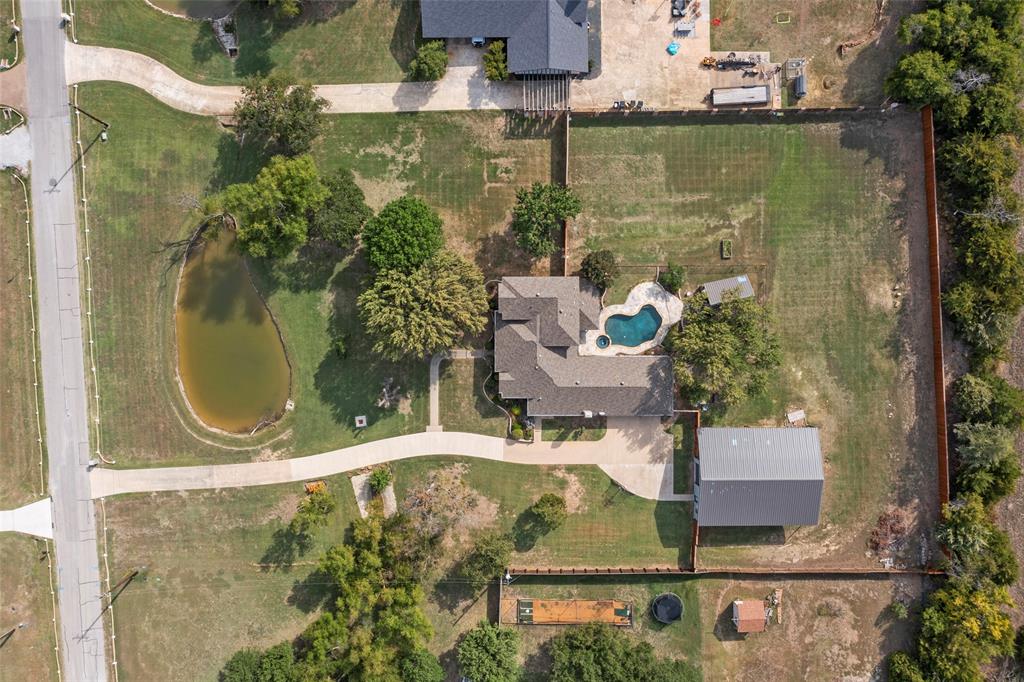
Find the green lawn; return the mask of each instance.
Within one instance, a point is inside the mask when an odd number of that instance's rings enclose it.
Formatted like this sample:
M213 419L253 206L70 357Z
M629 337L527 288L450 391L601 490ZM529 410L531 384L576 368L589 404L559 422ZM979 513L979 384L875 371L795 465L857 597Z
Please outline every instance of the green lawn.
M315 616L325 597L324 584L310 575L325 548L343 541L347 527L358 515L349 479L343 475L326 479L339 505L308 551L297 551L281 531L287 525L304 493L302 483L226 490L124 496L105 501L112 583L135 568L141 572L114 601L119 677L127 682L149 680L211 680L234 651L245 646L265 647L297 636ZM188 642L188 656L180 655L181 642Z
M607 428L605 419L600 417L585 419L581 417L566 417L564 418L546 418L542 420L542 440L547 441L596 441L601 439L605 436Z
M42 450L38 439L42 415L37 418L37 392L34 366L34 337L32 317L32 256L27 244L25 196L21 184L11 171L0 171L0 272L4 273L0 286L0 374L3 378L0 388L0 458L4 473L0 478L0 509L12 508L37 500L45 488L45 474Z
M898 373L899 364L914 361L900 350L901 310L894 305L893 289L906 275L903 232L908 203L919 199L917 185L906 191L901 170L919 162L917 117L902 117L887 121L860 118L857 122L753 124L732 121L686 124L659 121L627 125L582 119L572 122L571 183L584 202L576 240L611 249L629 266L677 261L687 269L686 289L728 274L747 273L774 314L784 359L763 396L730 408L718 423L732 425L783 424L787 410L805 408L811 425L821 427L826 460L826 495L820 532L810 532L808 542L822 542L844 526L843 550L863 561L863 537L894 489L893 475L902 462L912 466L926 462L929 439L909 438L910 425L918 417L903 398L915 384ZM707 549L701 561L736 560L733 548ZM732 238L734 258L722 261L718 249L721 238ZM919 410L929 420L931 407L926 401Z
M0 4L0 60L7 60L8 64L14 65L16 56L20 62L21 57L20 50L22 45L20 37L14 33L11 26L13 20L20 26L22 24L19 4L19 0L3 0Z
M508 418L496 405L483 395L482 385L491 371L491 361L486 359L455 360L442 363L441 368L440 393L440 420L445 430L475 433L500 437L508 436Z
M427 363L418 361L397 365L376 360L359 325L354 301L369 270L359 254L318 252L309 248L282 262L253 262L252 273L282 330L293 371L294 413L252 439L226 439L206 433L188 414L174 379L173 298L182 240L195 228L199 216L187 207L190 201L231 182L250 179L260 163L253 154L242 151L215 120L176 112L135 88L100 82L79 87L79 104L118 128L108 144L92 147L87 172L101 420L103 450L125 466L228 461L307 454L424 429L427 422ZM326 134L315 150L321 170L350 165L375 209L406 192L423 197L444 217L448 246L475 259L488 276L524 272L530 265L508 246L507 222L517 185L551 177L552 136L521 133L500 112L330 116ZM387 412L374 406L382 384L393 377L408 398ZM349 355L342 360L331 350L331 339L338 329L349 332ZM511 169L499 182L487 182L487 169L496 165ZM370 428L356 432L352 420L362 413L370 417ZM97 133L86 124L83 135L86 140Z
M23 624L13 634L0 648L0 682L54 681L58 679L53 620L49 567L45 552L48 544L42 540L14 533L0 533L0 594L0 636L13 627Z
M81 43L126 49L148 55L190 80L207 84L234 84L253 74L284 71L319 84L404 81L410 61L415 55L419 23L418 1L357 0L305 2L303 14L293 20L275 18L273 11L240 1L236 15L236 29L240 47L239 56L233 61L222 51L208 23L172 17L150 7L142 0L74 0L76 31Z

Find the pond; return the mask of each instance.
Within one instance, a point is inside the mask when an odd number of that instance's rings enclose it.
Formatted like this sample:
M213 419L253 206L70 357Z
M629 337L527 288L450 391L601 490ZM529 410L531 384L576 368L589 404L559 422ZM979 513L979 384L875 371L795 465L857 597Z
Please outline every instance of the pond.
M239 0L149 0L150 3L159 8L177 15L197 19L216 19L226 16L239 4Z
M629 347L635 347L654 338L662 324L662 318L653 305L644 305L635 315L612 315L605 322L605 332L613 344Z
M242 255L237 249L233 232L224 229L218 237L193 248L183 269L175 315L179 375L189 404L202 421L210 426L230 432L248 432L265 419L271 419L283 412L290 390L290 369L276 325L251 280Z

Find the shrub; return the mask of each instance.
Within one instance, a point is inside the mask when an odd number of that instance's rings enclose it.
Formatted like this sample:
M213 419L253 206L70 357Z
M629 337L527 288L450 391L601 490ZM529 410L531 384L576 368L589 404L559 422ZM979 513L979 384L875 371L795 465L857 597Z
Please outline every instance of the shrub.
M363 231L363 244L368 262L378 271L393 269L408 273L423 265L439 251L443 245L442 221L435 211L420 199L407 195L390 202L373 218L368 221Z
M1012 585L1017 579L1019 572L1019 565L1008 534L1004 531L993 525L989 536L987 549L971 559L970 563L964 567L966 573L975 580L990 580L994 585L1005 586Z
M606 290L611 287L619 273L617 261L613 252L609 250L600 250L589 253L583 260L581 266L581 275L593 283L602 290Z
M917 663L909 654L899 651L890 655L888 661L888 676L889 682L925 682L924 676Z
M321 488L309 494L299 502L297 511L289 525L289 531L295 535L307 536L316 528L326 525L329 515L336 509L336 500L328 490Z
M669 262L665 270L659 273L658 280L659 284L669 292L675 294L679 292L683 285L685 280L685 271L683 267Z
M890 603L888 609L893 617L899 620L907 619L909 612L907 605L903 601L895 600Z
M514 630L493 625L487 621L481 621L477 627L467 632L458 646L457 654L460 670L466 678L475 682L516 682L521 677L517 660L519 640L518 633Z
M518 440L524 440L524 430L522 425L517 422L514 422L511 428L511 435L513 439Z
M563 497L552 493L545 493L531 507L532 513L550 530L555 529L563 523L568 515L566 502Z
M986 423L976 423L963 422L954 427L957 443L957 453L960 463L958 485L961 491L977 494L987 505L1012 492L1021 473L1014 444L1015 432L1009 428Z
M501 40L495 40L489 44L483 56L484 71L487 79L493 81L502 81L507 80L509 76L505 46L505 41Z
M416 649L402 660L400 667L403 682L444 682L444 672L437 658L425 649Z
M420 81L433 81L440 80L445 74L448 63L448 56L443 40L433 40L420 45L416 56L409 65L410 75L413 80Z
M513 540L506 534L492 532L481 537L463 563L461 570L462 577L476 586L482 586L492 579L498 577L503 569L508 565L514 546Z
M332 345L336 355L340 359L344 359L348 353L348 334L340 330L335 336L333 340Z
M393 477L391 469L386 466L382 466L373 470L370 475L368 482L371 489L374 494L379 495L391 484Z
M638 642L622 631L601 623L589 623L581 626L564 629L550 642L552 662L549 682L591 682L599 680L642 680L646 682L695 682L701 678L700 672L688 662L657 657L651 645L646 642Z
M529 188L520 188L516 193L517 202L513 209L512 228L518 245L534 257L541 257L550 255L558 249L554 236L562 228L562 221L576 217L582 209L581 202L569 188L556 185L536 182Z
M997 359L1003 355L1005 346L1011 336L1016 316L1015 311L1006 311L998 303L997 297L983 287L966 279L961 279L944 293L942 299L943 305L955 325L956 330L964 341L971 345L979 360L985 361Z
M1011 182L1017 171L1019 165L1015 143L1010 136L1002 136L995 138L989 138L977 133L970 133L944 145L939 156L944 176L954 191L973 200L983 199L994 194L1001 188Z

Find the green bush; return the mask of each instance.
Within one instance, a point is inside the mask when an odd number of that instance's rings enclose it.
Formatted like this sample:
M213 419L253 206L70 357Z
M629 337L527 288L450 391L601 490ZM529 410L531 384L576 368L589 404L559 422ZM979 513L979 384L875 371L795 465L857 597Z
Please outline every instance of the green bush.
M903 601L895 600L890 603L888 608L893 617L899 620L907 619L909 612L907 605Z
M899 651L890 655L888 659L888 676L889 682L925 682L924 676L915 660L909 654Z
M1024 391L1011 385L1003 378L990 372L985 372L978 374L966 374L954 384L955 405L965 421L978 423L985 422L1018 430L1024 426Z
M606 290L611 287L619 273L617 260L613 252L609 250L599 250L587 254L582 261L580 274L602 290Z
M939 159L943 175L952 190L973 201L982 200L995 194L1012 181L1018 169L1017 146L1014 139L1008 135L990 138L978 133L970 133L954 140L943 144Z
M486 620L480 622L478 626L466 633L457 647L457 656L460 670L466 678L475 682L517 682L520 678L520 669L517 661L519 641L518 633L514 630L493 625Z
M514 548L513 540L506 534L495 532L491 532L479 538L469 555L464 559L461 569L461 574L464 579L477 586L482 586L491 580L499 577L508 564Z
M514 422L511 428L511 435L513 439L518 440L524 440L524 429L522 425L517 422Z
M390 485L393 479L393 475L390 468L386 466L382 466L373 470L370 475L368 482L371 489L374 494L379 495Z
M409 67L411 79L418 81L433 81L440 80L445 74L448 63L448 56L443 40L433 40L420 45L416 56L411 62Z
M658 280L659 284L670 293L674 294L678 294L684 283L685 279L685 271L683 267L669 262L665 270L659 273Z
M444 242L441 217L421 199L407 195L386 204L378 214L367 222L363 231L363 243L368 263L378 271L393 270L409 273L421 266L438 253Z
M551 493L545 493L531 506L530 510L548 530L552 530L558 527L564 522L568 515L566 500L561 496Z
M444 682L444 671L437 658L426 649L416 649L403 659L401 665L402 682Z
M963 422L954 427L957 444L956 450L959 462L958 488L961 492L978 495L985 504L990 504L1012 492L1021 473L1014 442L1016 433L1009 428L992 424Z
M558 185L535 182L531 187L518 189L516 195L517 202L514 207L511 227L519 246L533 257L549 256L559 248L554 236L561 231L563 221L577 216L582 209L582 203L569 188Z
M257 675L262 654L258 649L245 648L237 651L224 666L219 675L219 682L257 682Z
M348 353L348 334L343 331L339 331L334 337L332 345L336 355L339 359L344 359Z
M507 80L509 76L505 46L505 41L501 40L495 40L489 44L483 56L484 71L487 79L491 81L502 81Z
M1009 537L1007 533L993 524L988 538L986 550L973 557L968 565L964 566L965 573L977 581L988 580L998 586L1010 586L1017 580L1019 573L1019 564Z

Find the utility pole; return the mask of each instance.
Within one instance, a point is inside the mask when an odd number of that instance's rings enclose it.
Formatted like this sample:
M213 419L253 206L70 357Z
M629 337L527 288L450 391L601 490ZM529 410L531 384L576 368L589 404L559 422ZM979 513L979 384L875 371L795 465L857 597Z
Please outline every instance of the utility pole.
M104 121L82 109L70 101L68 105L73 109L101 125L103 129L101 132L100 137L101 141L106 142L107 140L107 132L110 128L110 124Z

